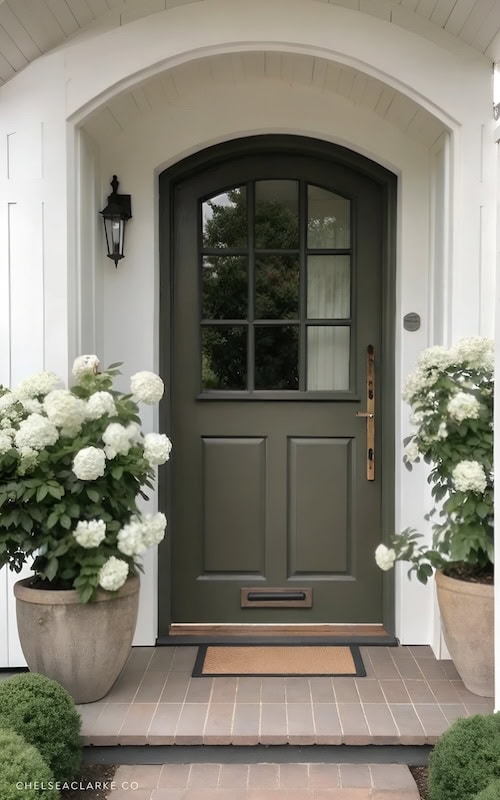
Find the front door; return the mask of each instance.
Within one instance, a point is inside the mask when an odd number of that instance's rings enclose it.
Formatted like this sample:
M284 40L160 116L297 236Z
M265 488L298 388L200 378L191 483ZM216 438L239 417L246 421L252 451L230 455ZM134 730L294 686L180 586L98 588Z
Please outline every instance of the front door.
M374 562L374 551L382 536L381 451L383 411L382 372L390 355L382 346L385 204L382 183L332 158L273 146L269 136L269 147L258 152L230 153L170 183L172 230L171 321L170 334L171 436L173 443L169 532L171 540L171 623L380 623L382 619L382 574Z

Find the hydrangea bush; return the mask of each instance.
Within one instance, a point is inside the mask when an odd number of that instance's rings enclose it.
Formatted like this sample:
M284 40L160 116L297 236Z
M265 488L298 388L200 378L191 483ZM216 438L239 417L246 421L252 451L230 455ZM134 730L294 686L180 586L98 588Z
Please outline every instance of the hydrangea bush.
M412 527L393 537L390 547L380 544L374 555L381 570L389 570L398 558L411 563L409 574L413 572L425 584L435 568L444 568L448 574L466 578L491 573L494 558L493 541L493 391L494 341L480 337L461 339L454 348L432 347L420 354L415 370L407 379L403 396L412 409L411 421L416 427L416 432L405 441L404 461L408 468L421 459L432 466L428 479L432 486L432 495L439 509L433 529L433 539L431 548L421 543L422 536Z
M172 444L166 435L142 432L137 403L155 404L160 401L164 389L161 377L146 371L132 375L130 394L124 394L112 389L121 364L114 364L101 373L97 356L78 357L73 364L74 386L65 390L56 374L43 372L21 381L13 391L0 387L0 567L7 564L18 573L29 557L34 556L32 567L39 584L58 589L77 589L83 603L94 600L99 588L112 592L117 591L131 574L141 568L140 557L145 550L159 543L165 535L166 519L162 513L140 514L137 504L138 496L148 499L144 489L153 488L156 467L169 459Z

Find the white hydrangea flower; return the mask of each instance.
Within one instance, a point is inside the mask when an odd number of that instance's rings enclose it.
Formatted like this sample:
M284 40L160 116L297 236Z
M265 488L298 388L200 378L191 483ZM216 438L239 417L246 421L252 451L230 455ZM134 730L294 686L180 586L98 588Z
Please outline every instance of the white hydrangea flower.
M394 565L396 559L396 555L395 550L391 548L387 548L384 544L380 544L375 551L375 558L376 562L380 569L387 571L391 569Z
M144 539L142 522L135 516L119 531L117 545L118 549L126 555L131 556L141 555L147 548Z
M418 446L414 440L412 440L405 446L404 450L404 454L408 462L414 462L418 459L420 454L419 451Z
M99 391L91 395L86 402L86 415L88 419L95 420L100 418L106 414L110 416L115 416L117 412L114 399L110 392L104 391Z
M73 376L78 380L84 375L91 374L97 374L100 365L100 361L96 355L83 355L76 358L73 363L72 372Z
M99 574L99 584L104 590L111 591L115 591L123 586L127 578L129 570L129 564L121 559L111 556L100 569Z
M431 375L418 368L406 378L406 379L402 394L404 400L409 404L425 390L429 388L434 381L434 377Z
M15 407L19 400L15 393L9 391L4 394L0 396L0 414L8 417L11 413L15 413Z
M53 423L44 416L37 414L32 414L20 423L19 429L15 432L15 443L20 451L29 450L39 451L48 446L55 444L59 437L59 433Z
M456 465L452 472L452 476L457 490L464 492L472 491L476 493L483 494L487 485L486 475L483 467L479 462L472 460L463 460Z
M31 413L41 413L43 409L43 405L38 399L34 398L24 398L19 401L26 412Z
M154 373L149 371L142 371L135 374L131 377L131 391L136 402L141 402L152 405L158 403L162 397L164 392L164 385L162 379Z
M93 520L89 521L79 521L73 534L74 537L78 544L84 548L93 548L98 547L105 538L106 534L106 526L103 520Z
M38 451L34 450L30 448L20 448L21 459L18 466L20 476L26 474L29 470L37 465L38 457Z
M441 346L432 346L422 351L417 361L417 367L426 370L430 370L443 371L456 362L456 355L454 351Z
M169 438L165 434L149 433L145 435L144 450L144 456L151 466L164 464L169 458L172 447L172 444Z
M105 444L115 455L120 454L126 455L129 451L131 446L131 442L128 430L124 426L119 423L110 423L103 433L102 438ZM114 457L105 452L108 458Z
M466 362L470 366L478 370L492 371L494 368L494 360L495 352L494 339L477 336L460 339L455 348L458 360Z
M165 533L167 522L165 515L160 512L153 514L147 514L143 521L143 539L147 548L157 545L163 540Z
M141 428L139 424L135 422L130 422L126 427L127 434L131 443L134 444L141 441L142 435Z
M458 422L464 421L466 419L476 419L479 417L480 409L480 403L474 395L464 392L457 392L449 401L447 405L447 410L451 417Z
M55 373L51 372L40 372L21 381L16 388L15 392L19 398L23 398L36 397L40 395L45 395L52 391L61 385L61 381Z
M0 430L0 455L2 455L9 451L13 446L12 438L4 431Z
M78 398L68 390L57 389L48 393L43 402L44 411L53 424L60 428L62 436L74 436L79 433L86 416L86 404L84 400Z
M105 470L106 456L102 449L90 446L80 450L75 456L73 462L73 472L79 480L94 480L104 475Z

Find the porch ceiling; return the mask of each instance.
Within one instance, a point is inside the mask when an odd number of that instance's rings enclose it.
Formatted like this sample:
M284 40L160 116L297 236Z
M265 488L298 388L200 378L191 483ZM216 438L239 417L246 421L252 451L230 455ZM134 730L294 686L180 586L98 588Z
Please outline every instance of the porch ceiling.
M270 83L280 82L289 87L305 88L320 93L326 98L330 95L337 95L376 114L409 136L428 146L432 145L445 129L438 119L411 99L384 83L352 68L312 56L265 51L264 52L227 54L204 58L191 63L173 68L130 90L126 90L109 101L85 123L85 128L95 141L112 141L122 132L137 122L143 123L146 115L160 112L167 115L175 106L186 102L186 98L214 90L219 86L243 87L256 81Z
M194 2L209 2L209 0L0 0L0 84L6 82L36 58L63 44L80 33L104 26L108 29L125 25L137 19L169 8ZM361 13L372 15L431 39L447 34L466 43L493 61L500 60L500 2L496 0L314 0L349 8Z

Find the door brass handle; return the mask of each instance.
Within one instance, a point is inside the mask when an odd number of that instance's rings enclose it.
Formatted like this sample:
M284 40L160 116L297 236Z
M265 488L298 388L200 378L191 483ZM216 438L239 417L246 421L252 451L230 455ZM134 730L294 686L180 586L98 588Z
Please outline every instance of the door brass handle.
M367 346L366 371L367 410L363 412L356 412L356 417L366 419L367 444L366 467L366 476L368 481L373 481L375 478L375 364L374 349L372 345Z

